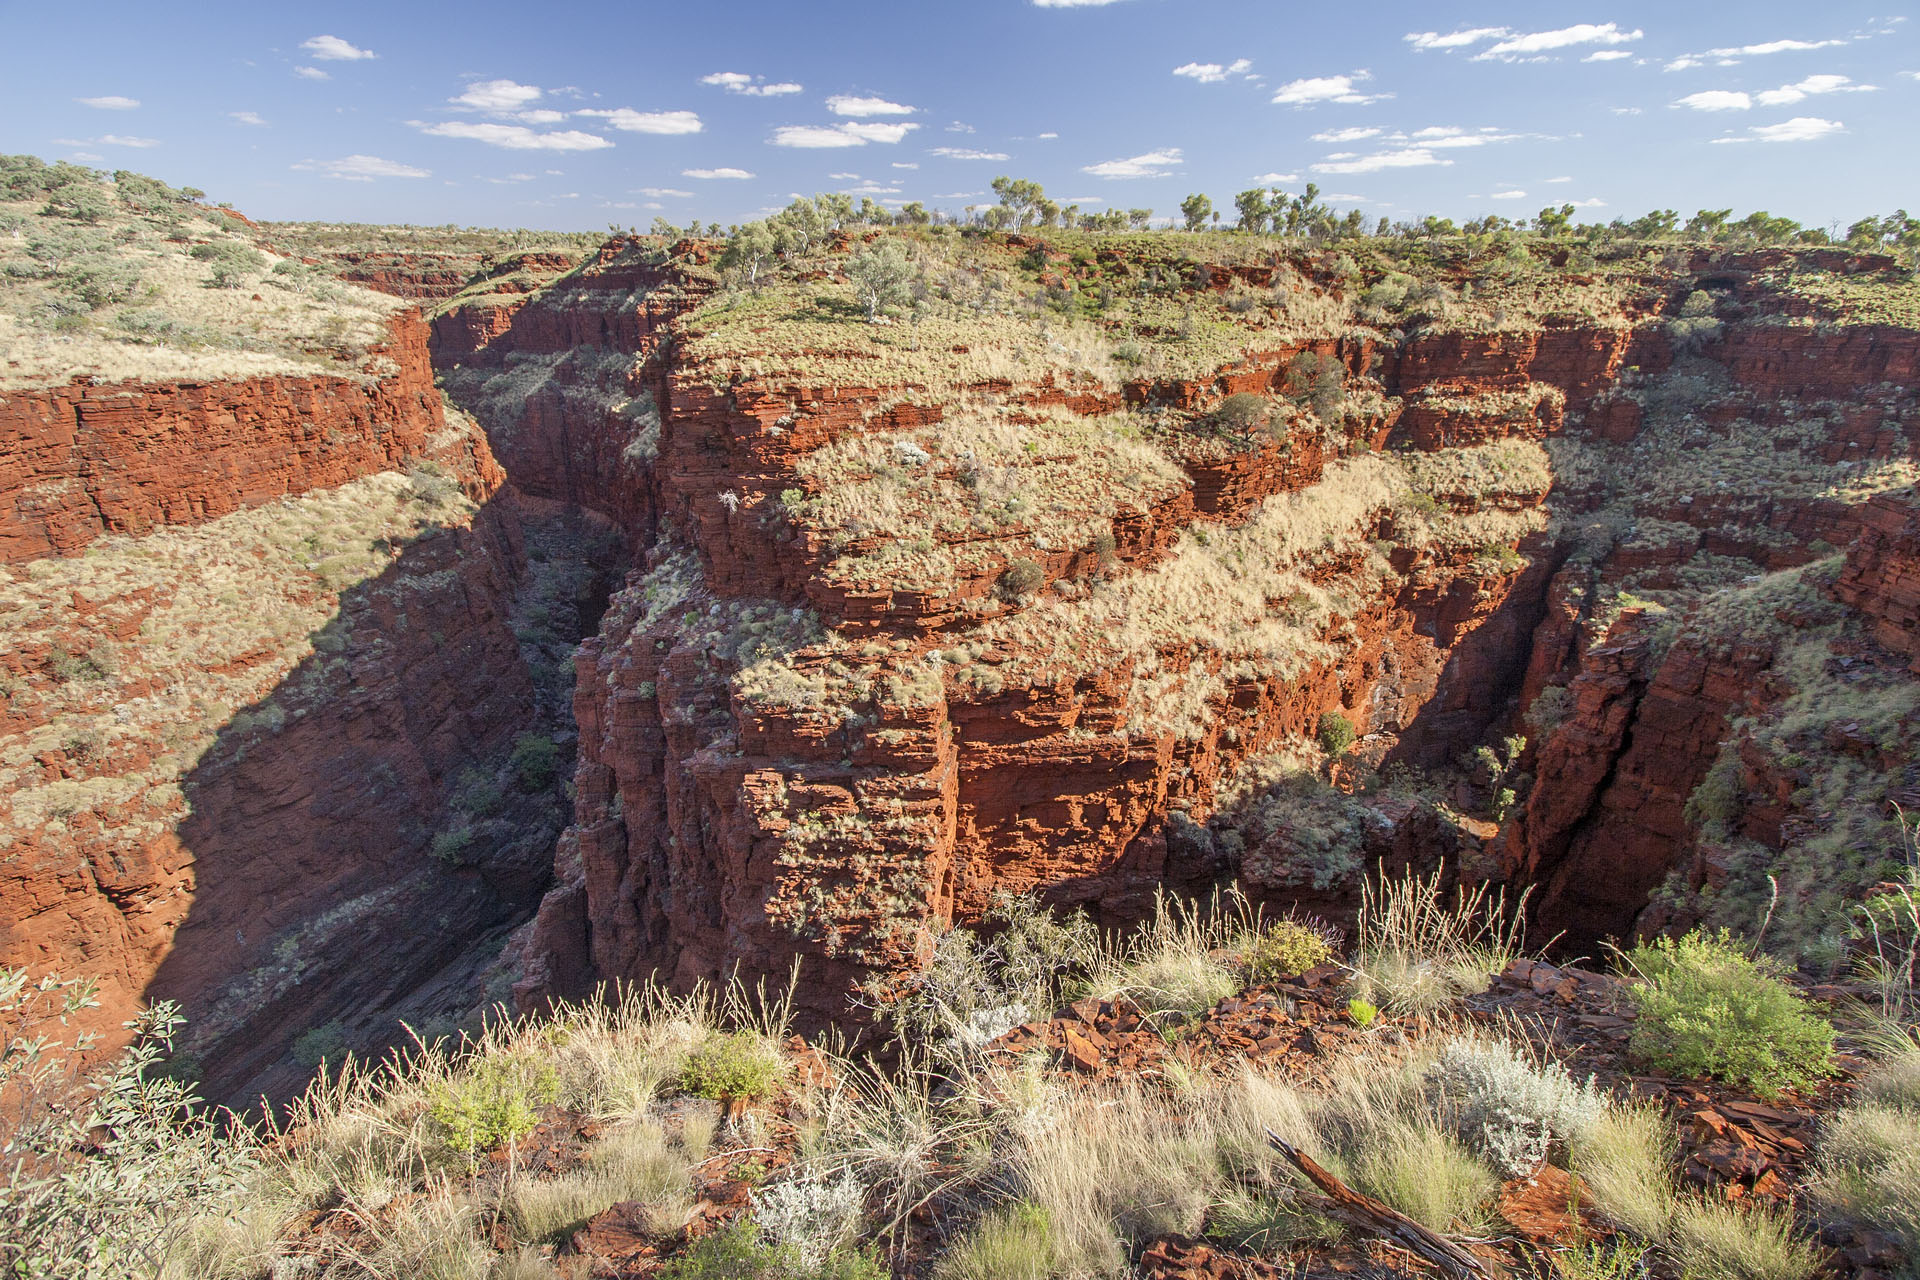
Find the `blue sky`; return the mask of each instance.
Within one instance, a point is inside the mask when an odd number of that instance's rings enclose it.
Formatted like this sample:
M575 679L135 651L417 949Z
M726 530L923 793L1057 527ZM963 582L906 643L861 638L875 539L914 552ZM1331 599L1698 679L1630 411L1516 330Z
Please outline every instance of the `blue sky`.
M1207 191L1221 207L1246 186L1319 184L1336 203L1377 217L1530 215L1546 204L1580 203L1585 218L1633 217L1654 207L1766 209L1816 225L1920 205L1913 120L1920 117L1920 45L1904 10L1843 4L1638 4L1308 5L1270 0L980 0L971 4L798 2L351 4L24 4L8 1L0 16L13 55L0 90L0 149L136 170L201 188L257 217L602 229L608 224L744 220L814 190L841 190L953 209L984 202L996 173L1035 178L1062 201L1173 212L1186 192Z

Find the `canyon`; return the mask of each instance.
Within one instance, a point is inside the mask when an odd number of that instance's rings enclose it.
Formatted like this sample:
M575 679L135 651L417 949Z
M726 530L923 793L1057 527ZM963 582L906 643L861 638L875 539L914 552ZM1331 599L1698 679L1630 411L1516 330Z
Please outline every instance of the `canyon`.
M809 280L761 295L723 288L712 243L617 236L580 261L536 254L491 264L354 260L327 269L402 299L376 370L192 384L89 381L0 392L0 619L9 629L0 960L99 978L106 1026L147 998L180 998L210 1097L284 1096L326 1055L395 1044L399 1020L435 1030L499 999L527 1010L619 983L783 979L797 961L803 1024L838 1024L927 957L940 932L1026 892L1116 928L1232 881L1261 906L1345 921L1374 869L1407 867L1527 890L1534 933L1579 954L1653 928L1757 924L1772 875L1782 937L1812 947L1836 903L1883 874L1910 796L1920 630L1920 511L1911 500L1920 412L1920 328L1834 316L1780 283L1782 272L1901 289L1892 260L1836 251L1679 251L1637 274L1621 308L1466 325L1269 325L1223 353L1151 370L1079 360L1074 328L1043 309L883 327L834 316L791 334L780 311ZM1357 293L1311 254L1281 264L1189 263L1171 293L1191 313L1255 288L1326 306ZM1045 289L1157 272L1119 237L1089 261L1040 237L1000 236L982 250ZM1288 420L1238 435L1211 426L1228 397L1253 392ZM1674 325L1696 294L1721 318L1706 339ZM1352 750L1322 751L1330 722L1352 727Z

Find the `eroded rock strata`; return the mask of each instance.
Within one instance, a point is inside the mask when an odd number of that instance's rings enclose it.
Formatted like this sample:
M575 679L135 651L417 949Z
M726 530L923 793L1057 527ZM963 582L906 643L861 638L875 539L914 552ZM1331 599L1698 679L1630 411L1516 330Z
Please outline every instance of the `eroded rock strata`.
M1790 677L1774 669L1813 626L1846 631L1853 622L1786 606L1777 639L1670 632L1693 600L1780 572L1831 605L1817 565L1861 536L1897 541L1875 496L1911 483L1919 334L1894 325L1809 323L1805 307L1764 287L1765 256L1701 258L1649 278L1620 315L1405 337L1313 338L1244 351L1209 376L1080 381L1061 373L967 378L968 345L916 380L807 377L808 353L753 349L768 325L715 336L696 273L628 268L615 247L580 279L528 301L501 325L443 318L455 389L534 488L601 508L650 550L578 656L576 812L556 859L557 882L520 949L522 1001L582 993L598 981L780 973L804 956L812 1014L830 1019L871 972L913 963L950 919L977 917L998 893L1032 891L1118 923L1150 911L1154 894L1236 879L1265 901L1340 910L1369 861L1389 854L1534 884L1538 923L1580 945L1631 932L1666 885L1752 880L1761 859L1732 872L1689 800L1735 747L1733 728ZM1489 783L1462 782L1456 805L1370 800L1352 850L1237 823L1264 760L1312 737L1328 711L1359 728L1358 760L1439 767L1504 732L1532 737ZM1303 352L1336 368L1349 404L1343 431L1221 442L1196 421L1237 391L1285 394ZM1051 503L994 523L942 524L956 488L1020 487L1022 476ZM1877 594L1904 620L1899 574L1858 549L1839 596ZM1684 298L1713 288L1727 320L1704 341L1669 324ZM1153 440L1160 471L1080 433L1108 418ZM1027 428L1023 456L986 458L966 414ZM908 535L855 506L881 482L919 506ZM1087 458L1130 471L1125 486L1082 484Z

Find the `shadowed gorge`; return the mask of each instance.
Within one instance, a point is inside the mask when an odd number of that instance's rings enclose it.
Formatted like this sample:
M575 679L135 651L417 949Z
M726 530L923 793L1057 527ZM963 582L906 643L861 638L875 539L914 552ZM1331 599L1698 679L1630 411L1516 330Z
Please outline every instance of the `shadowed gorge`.
M65 1088L136 1100L112 1116L53 1106L16 1180L134 1150L167 1176L100 1205L206 1196L173 1230L157 1275L917 1280L1550 1274L1562 1280L1890 1280L1908 1246L1895 1138L1911 1124L1920 878L1906 821L1920 788L1920 291L1910 219L1866 220L1848 242L1750 220L1365 225L1286 193L1240 231L1127 229L1124 217L1048 212L1038 185L1001 179L994 213L921 217L829 194L744 225L582 235L253 222L170 187L11 157L0 170L8 354L0 394L0 1000L20 1073L88 1031L62 1075L0 1075L0 1109ZM78 255L119 263L109 300L61 264ZM1705 1271L1734 1241L1763 1261ZM181 1089L245 1113L226 1128Z

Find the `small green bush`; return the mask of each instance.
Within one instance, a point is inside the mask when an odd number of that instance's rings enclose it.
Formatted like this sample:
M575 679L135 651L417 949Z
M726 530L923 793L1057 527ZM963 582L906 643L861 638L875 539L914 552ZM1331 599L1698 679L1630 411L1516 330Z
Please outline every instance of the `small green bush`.
M526 732L516 736L511 761L520 789L531 794L552 786L558 771L560 748L545 734Z
M1294 976L1334 959L1334 947L1322 933L1296 920L1286 919L1275 923L1252 940L1246 948L1245 961L1249 977L1256 982L1283 976Z
M427 1116L447 1147L472 1161L478 1155L524 1137L538 1124L538 1109L552 1103L560 1092L558 1073L549 1062L523 1055L505 1055L477 1059L465 1073L432 1088Z
M1378 1016L1379 1010L1377 1006L1363 998L1355 997L1349 1000L1347 1007L1347 1015L1357 1025L1363 1027L1370 1025Z
M785 1076L787 1065L777 1046L763 1036L746 1031L711 1036L690 1053L681 1073L680 1085L687 1093L718 1100L756 1100L771 1094Z
M465 860L465 855L474 843L474 833L471 827L455 827L438 833L433 839L430 852L434 858L451 866L461 866Z
M1000 586L1004 595L1011 600L1023 598L1040 589L1045 584L1045 570L1040 564L1030 559L1022 558L1010 562L1000 579Z
M324 1062L337 1065L349 1050L343 1024L340 1020L336 1019L308 1030L296 1039L292 1047L292 1056L302 1066L310 1069L318 1067Z
M1655 1068L1685 1076L1713 1076L1748 1087L1761 1096L1771 1096L1783 1088L1805 1085L1829 1073L1835 1030L1762 962L1749 957L1724 929L1717 936L1696 931L1679 940L1663 938L1636 947L1626 959L1639 978L1630 989L1639 1014L1631 1043L1634 1053Z
M1327 711L1320 716L1316 730L1317 739L1322 748L1330 758L1339 758L1345 755L1357 738L1357 732L1353 723L1348 717L1337 711Z

